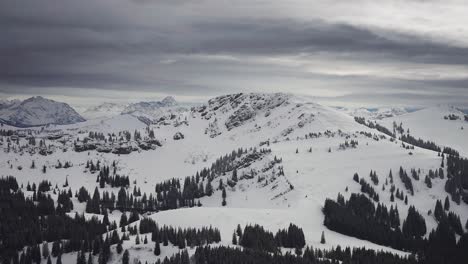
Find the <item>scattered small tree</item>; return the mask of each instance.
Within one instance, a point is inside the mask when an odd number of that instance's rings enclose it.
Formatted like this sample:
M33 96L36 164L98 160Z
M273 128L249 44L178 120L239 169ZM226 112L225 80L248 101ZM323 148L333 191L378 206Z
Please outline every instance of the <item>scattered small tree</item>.
M320 243L323 244L327 243L326 242L325 238L324 231L322 231Z

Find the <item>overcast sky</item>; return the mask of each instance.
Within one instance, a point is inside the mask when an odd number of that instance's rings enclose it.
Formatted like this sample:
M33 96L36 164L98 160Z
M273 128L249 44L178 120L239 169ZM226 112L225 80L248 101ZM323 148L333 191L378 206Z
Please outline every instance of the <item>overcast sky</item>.
M238 92L289 92L313 96L318 101L330 104L350 104L367 106L390 105L403 105L416 106L441 103L464 104L468 101L468 1L433 0L376 1L256 0L20 0L1 0L0 5L0 94L2 98L24 97L39 95L66 101L75 105L91 104L103 101L149 100L171 95L181 101L199 101L216 95Z

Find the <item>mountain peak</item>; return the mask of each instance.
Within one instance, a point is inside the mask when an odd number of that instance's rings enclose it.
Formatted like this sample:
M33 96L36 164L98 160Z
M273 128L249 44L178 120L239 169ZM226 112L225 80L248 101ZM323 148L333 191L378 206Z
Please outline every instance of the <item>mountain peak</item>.
M72 107L65 103L52 100L39 96L27 98L19 104L14 104L0 109L0 122L15 126L22 127L39 126L49 124L56 124L60 125L71 124L85 121L85 119L76 112Z
M165 97L162 101L161 99L161 103L165 106L174 106L178 104L176 100L171 96L169 96Z

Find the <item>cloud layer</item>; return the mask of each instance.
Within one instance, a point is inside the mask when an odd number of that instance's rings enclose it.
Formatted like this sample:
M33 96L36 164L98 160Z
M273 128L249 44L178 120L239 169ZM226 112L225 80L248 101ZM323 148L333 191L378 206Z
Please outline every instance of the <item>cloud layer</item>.
M0 43L0 94L6 97L37 94L66 97L72 101L88 95L104 99L125 99L130 91L134 99L169 94L188 98L199 98L237 91L284 91L311 95L320 98L335 97L362 104L388 104L388 98L395 104L463 103L468 101L468 35L467 22L468 4L458 1L334 1L192 0L159 1L145 0L65 0L19 1L8 0L0 2L0 28L3 37Z

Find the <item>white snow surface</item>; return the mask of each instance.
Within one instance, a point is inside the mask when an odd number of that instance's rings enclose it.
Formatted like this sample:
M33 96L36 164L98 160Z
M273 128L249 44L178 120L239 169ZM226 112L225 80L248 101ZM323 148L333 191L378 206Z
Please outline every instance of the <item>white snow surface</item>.
M465 156L468 156L468 122L464 120L464 113L457 109L457 108L445 105L441 105L439 106L431 107L402 115L384 119L380 122L391 130L393 122L397 122L398 126L401 122L405 130L409 129L411 134L415 137L420 137L424 139L433 141L443 146L451 147L455 149ZM447 120L443 117L451 114L457 115L461 118L458 120Z
M278 168L268 170L253 179L239 181L235 187L227 187L227 206L221 206L221 191L216 189L219 180L226 182L230 174L216 178L213 184L215 192L212 196L200 199L203 207L185 208L155 213L149 216L160 224L182 227L199 227L211 225L220 229L223 245L231 245L231 236L237 224L259 223L272 232L293 223L303 228L307 244L319 248L329 248L337 246L363 246L402 254L406 253L328 230L323 224L322 208L326 198L336 199L338 192L348 198L351 193L360 191L360 185L352 180L352 176L356 172L370 183L369 172L375 169L380 181L375 188L384 204L398 206L401 222L405 219L410 205L414 205L425 218L429 231L436 226L436 220L426 212L433 210L437 199L443 200L448 195L444 190L445 180L435 179L430 190L424 183L424 178L430 169L439 169L440 159L435 152L416 147L409 156L408 150L402 148L399 141L391 142L388 137L383 138L381 133L356 123L348 113L311 102L301 97L280 93L276 94L241 94L216 97L201 106L173 112L171 107L159 107L160 116L173 116L148 126L162 143L162 147L147 151L136 151L126 155L118 155L93 151L74 152L69 144L66 152L62 152L63 144L46 139L46 143L56 146L57 150L46 156L20 151L3 152L0 156L0 176L13 175L24 185L45 179L61 187L67 178L73 193L83 186L92 192L97 185L96 175L87 171L84 166L87 160L100 160L104 165L116 160L119 174L129 175L131 183L130 192L136 186L143 192L155 194L154 185L170 178L180 178L193 175L205 167L209 167L218 158L239 148L270 148L271 152L237 173L247 173L252 170L261 171L275 156L282 159L283 177L271 177ZM460 130L464 122L443 120L449 109L429 108L423 110L385 118L379 122L391 129L393 121L400 122L415 135L459 150L463 156L468 156L468 128ZM83 138L89 131L115 133L125 130L132 132L136 130L145 135L147 126L132 114L100 118L76 124L53 126L37 134L44 138L52 131L66 133L70 142L77 138ZM130 250L130 257L153 262L157 258L152 254L153 244L135 246L133 237L122 246ZM400 165L409 173L410 168L421 169L421 179L413 182L415 193L414 197L407 193L398 175ZM396 187L408 195L409 205L405 205L403 201L390 202L390 185L383 186L391 169ZM451 210L460 215L463 224L468 216L468 206L462 202L459 206L452 202ZM356 148L339 149L339 145L352 139L360 142ZM161 259L178 251L174 246L162 247ZM72 162L73 166L67 169L54 169L57 160ZM64 255L63 263L74 263L77 256L73 253ZM82 213L85 207L74 199L75 212ZM111 263L120 263L121 257L113 251ZM319 243L321 231L325 231L327 243L323 245ZM115 210L109 217L118 222L121 213ZM186 138L174 141L173 134L180 131ZM304 137L308 133L320 133L321 137ZM359 133L359 131L371 132L372 138ZM117 192L117 188L106 187L102 190ZM42 164L47 166L47 173L41 173ZM29 168L33 159L36 164L36 169ZM259 181L260 175L268 180ZM2 148L7 150L4 142Z

